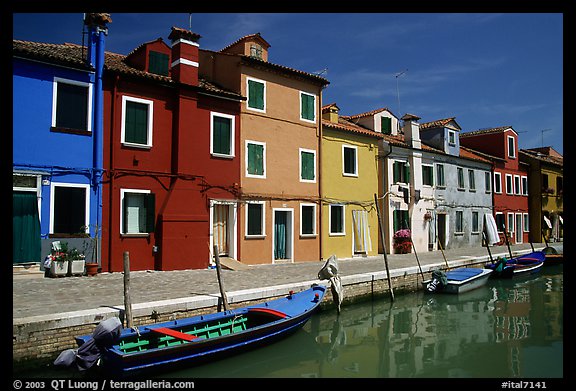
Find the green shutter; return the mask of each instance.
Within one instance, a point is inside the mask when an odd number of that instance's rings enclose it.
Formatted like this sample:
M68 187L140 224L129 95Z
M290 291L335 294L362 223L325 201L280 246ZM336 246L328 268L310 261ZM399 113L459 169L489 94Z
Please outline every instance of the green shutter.
M387 117L381 117L381 130L383 134L391 134L391 126L392 128L391 122L391 118Z
M144 204L146 220L146 225L145 232L150 233L155 232L155 193L149 193L144 195Z
M395 183L400 182L400 171L401 165L400 167L400 162L394 162L393 165L393 182Z
M264 108L264 84L253 80L248 80L248 107L263 110Z
M315 118L315 98L314 96L303 93L301 93L301 118L313 121Z
M314 154L309 152L304 152L304 150L301 154L301 179L306 180L315 180Z
M408 165L404 164L403 165L404 171L405 183L409 183L410 181L410 167Z
M221 117L214 116L213 119L213 148L212 152L217 154L230 155L231 153L231 123L230 119Z
M136 102L131 102L126 102L125 123L125 141L127 142L147 145L148 129L148 105Z
M262 204L248 204L248 235L262 235Z
M166 54L154 51L150 51L149 56L149 72L152 73L161 75L168 76L168 70L169 56Z
M263 145L256 144L252 144L248 143L248 173L251 175L264 175L263 153L264 149Z
M41 250L41 233L38 206L38 200L35 192L21 192L13 191L13 207L12 211L13 219L13 228L12 232L13 244L13 263L24 262L40 262L42 257Z

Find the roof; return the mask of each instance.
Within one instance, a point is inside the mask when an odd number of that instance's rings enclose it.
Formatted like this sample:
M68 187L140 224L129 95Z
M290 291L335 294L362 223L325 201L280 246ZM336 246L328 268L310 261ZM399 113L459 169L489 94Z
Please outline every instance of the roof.
M444 127L448 124L453 121L455 122L455 117L451 117L449 118L441 119L429 122L423 123L420 124L420 130L426 130L434 128L443 127ZM459 125L456 122L456 124L460 130L461 129Z
M93 70L93 68L87 65L85 59L87 48L80 45L71 43L59 44L42 43L27 41L13 40L13 56L16 56L33 60L45 61L56 65L73 66L80 69ZM140 70L132 67L126 64L125 60L127 56L115 53L105 52L105 71L112 72L165 84L166 85L179 85L172 78ZM207 92L235 99L244 99L241 95L224 89L215 84L199 78L199 88Z
M460 145L460 157L462 158L484 162L490 164L492 163L492 159L485 154L479 153L479 152L469 148ZM492 157L495 159L500 159L498 158Z
M348 116L344 116L344 114L342 117L349 120L352 119L357 119L365 117L372 116L383 111L388 111L392 116L396 117L392 112L391 110L386 107L382 107L384 108L376 109L371 111L353 115Z
M383 135L384 141L393 146L396 146L404 148L408 148L413 149L410 145L406 143L404 139L404 135L398 134L400 135L394 135L387 134ZM421 150L435 153L444 154L442 150L437 149L428 145L421 141Z
M325 119L322 120L322 125L325 127L343 131L381 139L383 138L383 134L370 130L352 123L344 119L339 117L337 124Z
M257 58L244 55L239 55L244 63L254 66L263 68L285 74L287 73L291 75L302 77L306 79L311 80L321 85L327 85L331 83L328 80L318 75L317 75L299 70L296 69L262 60Z
M516 131L511 127L513 126L503 126L499 127L489 128L480 129L475 131L467 132L460 133L460 138L465 137L476 136L488 134L500 133L510 129L516 133Z
M229 48L239 43L239 42L254 38L260 41L262 45L268 48L271 46L266 40L262 37L260 32L257 33L248 35L242 37L220 50L220 52L224 52L225 51Z
M529 158L537 160L541 162L563 167L563 158L560 154L560 157L547 154L540 152L540 148L535 148L533 149L520 149L519 154L523 155Z

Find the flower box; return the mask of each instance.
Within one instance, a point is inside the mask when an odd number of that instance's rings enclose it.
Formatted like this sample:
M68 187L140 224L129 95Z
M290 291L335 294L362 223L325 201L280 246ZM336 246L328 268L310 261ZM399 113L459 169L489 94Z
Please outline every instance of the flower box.
M69 262L69 266L68 275L73 276L80 276L84 274L85 264L85 260L83 259L77 259L75 260L70 260Z
M64 260L66 261L58 260L53 260L51 264L51 266L50 270L51 276L56 277L65 276L68 274L69 262L70 261Z

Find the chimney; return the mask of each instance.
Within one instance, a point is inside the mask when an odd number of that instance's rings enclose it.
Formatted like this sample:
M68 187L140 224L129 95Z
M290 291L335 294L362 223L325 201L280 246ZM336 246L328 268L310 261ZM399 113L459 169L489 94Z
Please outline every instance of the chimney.
M401 118L404 122L403 126L404 136L405 142L411 147L417 149L421 149L421 142L419 132L419 123L417 122L420 118L420 117L407 113Z
M322 118L332 123L338 124L339 112L339 107L335 104L333 103L322 108Z
M110 14L104 13L86 13L84 16L84 23L88 28L88 34L87 56L86 60L89 65L96 67L96 57L99 50L98 46L102 45L103 38L108 32L107 24L112 22Z
M173 27L168 38L171 40L172 48L171 58L172 56L171 73L172 79L178 82L198 86L199 48L198 40L202 37L200 35L184 29Z

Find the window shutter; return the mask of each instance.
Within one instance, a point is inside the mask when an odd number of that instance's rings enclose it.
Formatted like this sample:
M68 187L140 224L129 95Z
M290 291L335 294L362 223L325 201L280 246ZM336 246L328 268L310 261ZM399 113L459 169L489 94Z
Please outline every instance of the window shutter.
M263 164L263 146L256 144L248 144L248 173L252 175L263 175L264 171Z
M400 163L398 162L394 162L393 165L393 182L395 183L400 182Z
M255 81L249 80L248 85L249 89L248 98L249 99L248 104L249 107L258 109L263 110L264 108L264 84Z
M146 227L145 232L150 233L155 232L155 193L149 193L144 195L144 203L146 223Z
M403 163L405 175L405 183L409 183L410 181L410 167L408 165L404 164Z
M302 93L301 96L301 118L307 119L310 120L314 120L315 118L314 113L315 109L314 104L315 99L314 96Z
M125 139L127 142L141 144L147 144L147 138L148 106L144 104L136 102L127 102L126 106L125 121L126 119L125 130Z
M228 155L231 153L231 124L229 119L215 116L213 120L214 121L213 138L213 152L216 153Z
M168 76L168 70L169 56L166 54L154 51L150 51L149 56L149 72L152 73L161 75Z
M381 130L383 134L391 134L391 118L387 117L381 117Z
M315 180L314 173L314 154L307 152L301 152L301 179L308 180Z
M57 82L57 89L56 122L57 127L67 128L72 129L87 130L88 106L88 87Z

